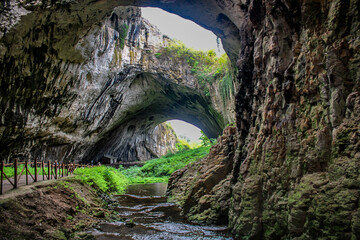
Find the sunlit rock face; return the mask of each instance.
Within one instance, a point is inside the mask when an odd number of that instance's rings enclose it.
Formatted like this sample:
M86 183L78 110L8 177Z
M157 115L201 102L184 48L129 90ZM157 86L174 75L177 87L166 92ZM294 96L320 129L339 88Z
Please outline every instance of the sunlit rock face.
M161 34L158 29L142 18L140 9L132 7L119 7L105 14L95 13L92 20L86 16L86 11L76 16L78 5L74 11L63 11L64 17L51 9L42 11L35 6L12 28L7 29L5 24L1 47L2 88L1 101L1 149L3 158L8 159L17 155L33 158L56 160L95 162L105 154L116 157L120 161L146 160L173 150L173 139L168 150L154 145L159 143L155 139L166 133L157 131L157 135L153 137L154 129L158 124L170 119L180 119L191 123L201 128L210 137L217 137L228 120L223 118L209 98L204 95L186 62L175 62L170 59L160 60L154 56L157 51L168 44L169 39ZM10 4L9 20L15 8ZM105 18L96 24L97 18Z

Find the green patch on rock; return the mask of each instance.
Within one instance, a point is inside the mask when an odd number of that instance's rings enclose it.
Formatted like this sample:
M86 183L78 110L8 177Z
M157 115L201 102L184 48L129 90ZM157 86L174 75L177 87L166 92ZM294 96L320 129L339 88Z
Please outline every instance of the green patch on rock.
M121 49L124 49L125 44L125 40L127 36L129 28L128 24L124 23L126 24L124 24L120 27L119 34L119 44Z

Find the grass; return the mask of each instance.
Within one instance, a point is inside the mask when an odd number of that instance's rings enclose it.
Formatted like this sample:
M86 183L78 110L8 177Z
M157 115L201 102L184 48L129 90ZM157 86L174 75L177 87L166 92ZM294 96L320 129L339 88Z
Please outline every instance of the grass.
M116 169L111 167L101 166L95 166L97 167L85 168L77 168L74 172L76 178L81 180L82 182L87 184L91 186L91 185L95 184L98 188L107 193L116 193L120 194L125 192L126 186L130 183L126 176L122 173L122 169Z
M14 175L14 167L4 167L4 173L5 173L7 177L13 177ZM44 170L45 174L43 172L42 168L38 167L37 169L38 175L43 175L47 174L48 172L48 167L44 167ZM35 168L33 167L28 166L28 168L29 172L33 175L35 175ZM24 167L24 165L18 165L17 170L18 175L20 174ZM58 169L58 174L59 176L61 172L61 169ZM26 173L24 169L23 174L24 176ZM54 168L53 171L55 171Z
M131 183L144 183L163 182L167 182L171 174L175 171L186 166L188 164L196 161L201 159L206 156L209 152L210 146L204 146L194 149L188 150L174 154L170 154L160 158L147 161L145 165L141 167L132 167L122 171L123 174L128 178Z
M188 149L186 148L174 154L169 154L160 158L147 161L144 166L140 167L136 166L126 169L121 168L117 169L105 166L97 166L89 168L77 168L74 172L76 178L89 185L95 185L104 192L109 193L121 194L125 192L127 185L132 184L163 182L167 182L173 172L186 166L186 165L204 158L209 152L211 144L206 145L208 146L204 146L193 149ZM14 176L14 171L13 167L5 167L4 171L8 177ZM21 171L23 166L19 165L18 170L19 174ZM34 173L35 169L29 167L30 172ZM40 174L43 172L38 169L38 173Z

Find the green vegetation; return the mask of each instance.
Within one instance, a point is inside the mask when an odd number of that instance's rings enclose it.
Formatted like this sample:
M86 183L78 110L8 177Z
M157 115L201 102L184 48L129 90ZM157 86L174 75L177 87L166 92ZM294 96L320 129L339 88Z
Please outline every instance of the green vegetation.
M135 166L124 170L123 168L117 169L110 167L102 166L98 166L90 168L78 168L74 171L76 178L87 184L91 185L95 184L98 188L107 193L115 193L120 194L124 192L128 184L144 183L167 182L172 173L188 164L201 159L206 156L209 152L211 145L210 143L209 145L200 147L195 149L186 149L175 154L169 154L160 158L147 161L145 165L141 167Z
M218 140L211 138L213 139L209 139L201 129L201 135L199 139L202 141L202 145L205 146L211 146L217 143L215 142Z
M126 187L129 183L128 179L121 173L122 169L116 169L111 167L101 166L97 166L90 168L78 168L74 171L76 178L89 185L93 185L94 184L99 187L102 191L109 193L123 193Z
M206 156L209 152L210 146L204 146L202 147L185 151L175 154L171 154L160 158L147 161L145 165L141 167L132 167L121 172L125 175L127 176L131 183L140 183L163 182L167 182L171 174L175 171L181 168L190 163L197 161Z
M124 24L120 27L119 34L119 40L120 48L123 49L124 49L125 44L125 40L128 32L129 27L128 24Z
M226 54L219 57L217 57L214 50L210 50L206 52L192 49L185 46L182 42L178 41L173 41L170 45L160 50L155 56L160 59L170 57L178 61L187 62L191 66L191 70L198 80L199 86L203 89L205 96L210 96L209 86L215 82L220 82L220 92L223 100L229 99L234 92L234 88L232 80L233 78L233 74L232 70L231 63Z
M176 148L178 152L181 152L192 149L192 148L189 142L183 139L177 139Z
M4 173L5 173L7 177L13 177L14 175L14 167L10 166L12 167L4 167ZM38 167L37 169L38 175L43 175L47 174L48 172L48 167L44 167L44 171L43 172L42 168ZM20 165L18 165L17 170L18 175L21 173L24 167L24 165L22 164ZM35 175L35 168L30 166L28 166L28 171L29 169L30 174ZM58 171L58 175L60 175L62 170L59 168L56 170ZM24 175L26 174L25 169L24 170L22 174ZM52 169L53 172L55 172L55 169ZM45 171L45 174L44 173Z
M160 158L147 161L144 166L140 167L136 166L126 169L121 168L117 169L105 166L96 166L88 168L77 168L74 172L75 178L88 185L96 185L102 192L119 194L124 193L127 185L137 183L167 182L171 174L175 171L186 166L186 165L204 158L209 152L211 146L215 142L210 140L203 134L202 140L205 146L192 149L188 142L180 139L177 145L179 151L175 154L172 153ZM5 167L4 171L8 177L12 177L14 174L14 169L11 167ZM18 172L20 173L23 166L19 165ZM29 167L30 172L34 173L34 168ZM63 187L67 187L63 182ZM41 173L40 168L37 172Z

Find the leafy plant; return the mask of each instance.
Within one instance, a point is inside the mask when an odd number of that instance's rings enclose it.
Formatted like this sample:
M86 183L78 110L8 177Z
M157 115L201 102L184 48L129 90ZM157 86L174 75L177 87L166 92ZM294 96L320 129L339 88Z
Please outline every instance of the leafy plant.
M191 148L190 143L183 139L179 139L178 137L176 144L176 148L178 152L178 153L188 150L192 149Z
M171 174L178 169L182 168L188 164L196 161L201 159L206 156L209 152L210 146L205 146L198 148L189 150L176 154L174 154L160 158L147 161L145 165L141 167L132 167L127 169L121 172L133 183L139 183L162 182L167 182Z
M102 166L97 166L90 168L77 168L74 173L78 179L87 184L91 185L95 184L103 191L109 193L123 193L126 187L129 183L128 179L122 174L121 170L110 167Z
M172 41L168 46L162 49L157 53L155 53L155 56L160 59L163 58L171 58L177 61L189 64L191 68L191 72L195 75L198 81L199 86L203 91L205 96L210 96L209 86L215 82L220 82L220 93L223 99L224 100L230 97L230 95L234 93L234 88L232 80L233 78L233 72L230 61L226 54L219 57L217 57L214 50L206 51L208 52L195 50L187 47L180 41Z
M199 139L202 141L202 145L205 146L211 146L215 144L216 144L217 140L212 138L210 139L206 136L204 132L201 129L201 135Z

